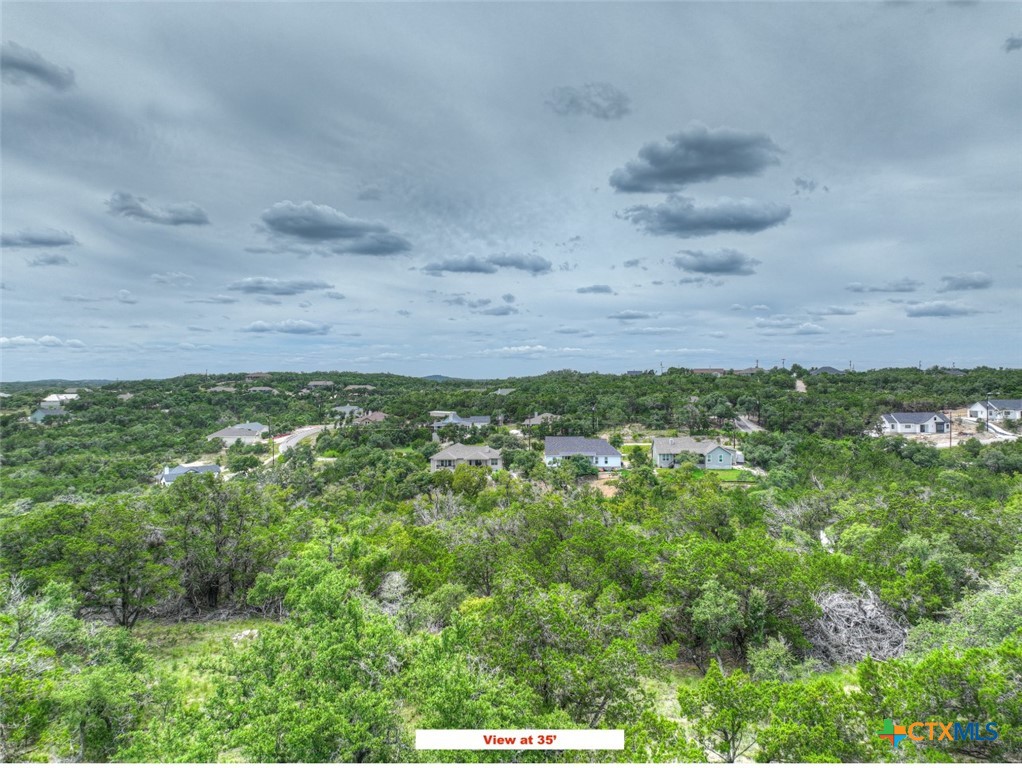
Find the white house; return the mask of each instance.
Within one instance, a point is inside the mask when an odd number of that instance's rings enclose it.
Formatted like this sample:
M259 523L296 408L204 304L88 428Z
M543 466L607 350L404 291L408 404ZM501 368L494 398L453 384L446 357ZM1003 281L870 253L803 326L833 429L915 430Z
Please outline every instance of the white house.
M999 399L976 402L968 407L968 413L970 418L986 421L1018 420L1022 419L1022 399Z
M579 455L587 457L593 465L602 470L620 469L622 465L622 454L605 440L571 436L547 436L544 442L544 463L549 466L556 464L566 457Z
M41 402L41 407L46 408L48 404L55 406L58 406L67 402L75 400L79 398L79 394L52 394L45 397Z
M480 466L495 469L502 469L502 462L501 451L487 446L467 446L460 443L456 443L434 454L430 459L431 471L435 472L441 469L447 469L452 470L459 465Z
M655 466L662 468L670 468L676 466L678 456L686 453L700 455L703 460L703 466L707 469L731 469L739 461L738 452L722 446L717 442L710 440L699 440L689 437L658 437L653 439L652 456Z
M432 425L434 429L450 425L466 426L474 429L483 426L489 425L491 420L489 416L475 416L461 417L455 412L451 412L443 418L433 423Z
M944 433L950 430L950 420L941 413L931 412L919 412L917 413L891 413L882 415L882 430L884 434L927 434Z
M250 422L231 426L209 435L206 440L222 440L224 444L229 446L240 440L245 446L263 442L262 433L269 431L269 426L256 422Z
M216 478L221 472L221 467L217 465L198 464L194 465L180 465L172 469L168 466L165 466L163 472L157 477L159 484L164 485L168 485L172 483L180 477L186 474L213 474Z

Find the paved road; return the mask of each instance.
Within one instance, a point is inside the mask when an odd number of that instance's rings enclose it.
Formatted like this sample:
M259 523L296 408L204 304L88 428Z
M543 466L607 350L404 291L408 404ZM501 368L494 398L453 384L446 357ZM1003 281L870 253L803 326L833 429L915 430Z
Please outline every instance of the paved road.
M317 434L323 430L328 428L329 425L314 425L300 428L289 434L275 438L276 448L273 455L263 463L270 463L274 457L278 456L289 450L303 440Z
M739 416L736 416L734 420L735 425L740 431L747 432L755 432L766 431L762 427L752 422L752 421Z

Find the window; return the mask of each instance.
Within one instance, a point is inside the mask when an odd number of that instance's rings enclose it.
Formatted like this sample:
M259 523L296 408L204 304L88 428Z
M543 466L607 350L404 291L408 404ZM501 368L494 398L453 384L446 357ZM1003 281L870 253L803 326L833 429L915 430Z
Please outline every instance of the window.
M499 459L491 459L490 461L490 465L495 467L499 465Z

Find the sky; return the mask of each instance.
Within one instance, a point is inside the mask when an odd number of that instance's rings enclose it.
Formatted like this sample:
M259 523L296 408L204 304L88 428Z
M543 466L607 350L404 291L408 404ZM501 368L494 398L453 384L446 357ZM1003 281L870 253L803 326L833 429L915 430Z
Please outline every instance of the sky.
M614 373L636 368L817 366L1022 366L1022 5L996 2L708 3L4 3L2 10L2 290L0 294L0 378L151 378L206 371L329 370L498 378L566 368Z

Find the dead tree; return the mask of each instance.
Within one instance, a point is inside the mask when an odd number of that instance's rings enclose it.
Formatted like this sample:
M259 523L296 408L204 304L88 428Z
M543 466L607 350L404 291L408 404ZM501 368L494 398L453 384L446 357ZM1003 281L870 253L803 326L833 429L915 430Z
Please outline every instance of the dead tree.
M835 664L857 663L867 657L884 660L897 657L904 653L907 630L896 620L878 597L867 588L861 596L846 591L818 594L814 599L821 612L808 633L816 655L826 661Z

